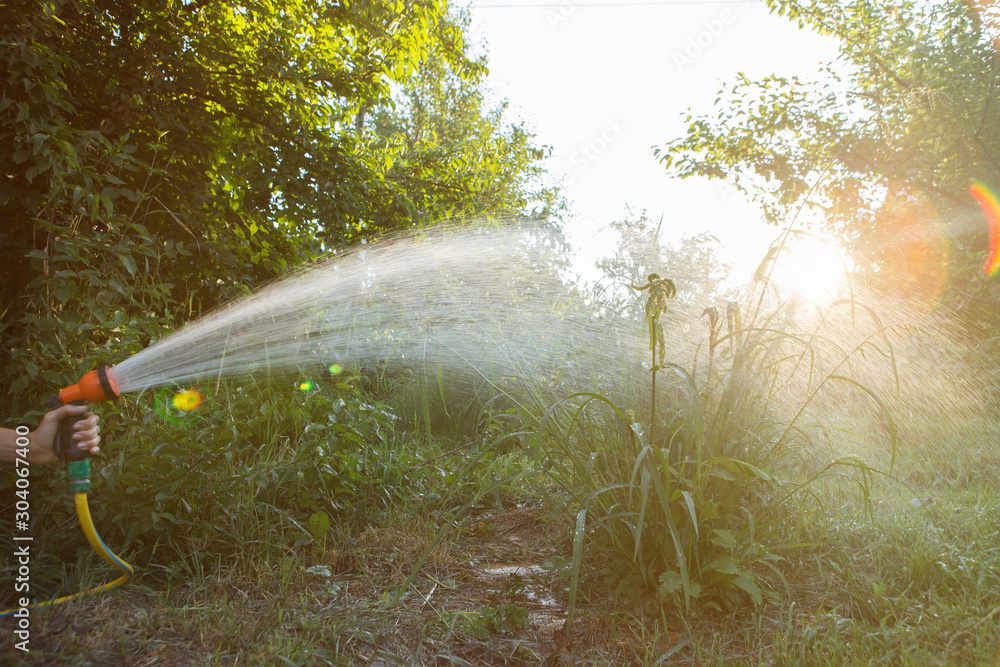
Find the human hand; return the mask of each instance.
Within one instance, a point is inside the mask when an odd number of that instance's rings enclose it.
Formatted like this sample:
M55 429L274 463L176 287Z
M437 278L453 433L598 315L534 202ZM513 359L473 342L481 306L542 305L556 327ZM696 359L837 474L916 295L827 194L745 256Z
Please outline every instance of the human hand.
M70 416L79 416L86 412L86 406L70 404L62 406L47 413L43 417L36 430L29 434L30 443L28 459L30 463L42 464L55 462L59 459L55 452L54 445L56 435L61 419ZM76 446L92 455L99 453L100 434L99 419L97 415L88 412L86 417L74 424L72 439Z

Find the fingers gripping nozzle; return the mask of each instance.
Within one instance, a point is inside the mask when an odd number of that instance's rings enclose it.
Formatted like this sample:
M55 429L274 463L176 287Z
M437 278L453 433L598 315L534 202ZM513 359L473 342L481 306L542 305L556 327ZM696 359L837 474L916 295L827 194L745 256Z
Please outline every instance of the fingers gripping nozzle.
M52 395L46 400L46 406L54 409L64 404L83 405L87 402L100 402L114 400L119 394L118 386L113 374L107 366L103 365L84 375L78 383L61 389L58 396ZM60 422L53 445L55 454L65 461L81 461L87 459L90 455L88 451L79 449L73 440L74 424L84 418L84 415L75 415L63 418Z
M76 446L72 438L74 431L74 425L85 417L82 415L70 415L60 420L53 444L53 451L59 458L65 461L78 461L87 459L90 455L89 451L83 450ZM54 409L64 404L54 395L50 395L46 401L45 406ZM84 401L76 400L71 404L84 405Z

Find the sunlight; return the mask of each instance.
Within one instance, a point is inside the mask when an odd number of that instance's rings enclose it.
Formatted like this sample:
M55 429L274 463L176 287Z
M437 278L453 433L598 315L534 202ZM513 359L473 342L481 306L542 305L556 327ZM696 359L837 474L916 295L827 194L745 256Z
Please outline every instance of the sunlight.
M772 280L781 293L818 305L828 305L837 295L845 281L845 260L835 244L813 236L802 236L788 241L784 249L780 252L772 274Z

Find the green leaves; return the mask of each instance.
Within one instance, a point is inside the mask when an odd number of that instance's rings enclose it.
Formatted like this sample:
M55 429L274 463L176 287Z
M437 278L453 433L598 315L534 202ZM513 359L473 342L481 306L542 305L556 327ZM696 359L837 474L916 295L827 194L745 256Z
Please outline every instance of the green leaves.
M321 541L324 540L330 528L330 520L328 515L324 512L318 512L311 515L308 520L307 526L314 539Z
M615 561L622 577L627 572L658 592L664 603L689 611L696 600L732 606L743 596L760 603L763 593L762 584L751 567L771 557L767 546L756 542L753 529L730 527L748 525L747 511L757 511L756 499L775 478L760 468L735 459L705 456L707 449L697 444L715 434L704 433L685 443L682 433L698 433L704 400L693 387L695 408L668 426L669 449L636 444L627 413L600 395L581 393L555 405L543 417L536 440L547 443L548 474L581 503L573 533L573 557L569 564L571 610L587 564L587 544L598 551L610 549L620 557ZM586 438L576 439L575 433L602 432L607 449L595 454L587 444ZM629 441L606 441L612 433L628 434ZM620 425L614 429L599 416L602 408L607 410L607 419ZM688 376L679 366L676 373L683 378Z
M72 377L77 365L99 356L114 360L209 310L338 245L451 214L523 213L528 199L556 200L553 192L531 193L528 185L542 158L529 133L501 122L502 109L488 109L476 85L486 63L466 57L465 19L451 17L442 2L317 2L199 3L183 8L166 3L101 4L86 0L75 3L19 3L23 10L0 15L0 162L6 176L0 184L0 262L10 278L0 283L0 303L5 304L2 346L12 360L0 374L18 390L0 395L8 415L35 399L19 393L35 381L27 358ZM414 106L395 111L391 90L405 91L432 113L420 114ZM66 312L89 314L79 325L68 325ZM401 130L412 123L419 136Z
M863 0L768 0L768 9L813 31L839 39L839 62L822 67L811 78L768 76L756 81L742 74L722 86L712 108L688 113L686 134L661 144L654 152L671 176L723 178L761 205L768 222L781 225L808 220L827 225L850 247L860 268L883 280L900 253L893 241L908 224L919 224L953 238L950 258L932 257L942 251L928 243L926 264L947 267L954 289L944 297L967 313L978 298L996 302L997 288L981 280L970 259L981 254L985 222L979 221L976 229L953 222L976 214L966 188L976 178L1000 185L1000 90L996 85L1000 72L993 29L986 6L954 0L938 3L874 3ZM891 193L902 190L927 204L895 212ZM931 276L920 276L920 290L941 291ZM993 330L1000 322L996 317L979 317L977 324ZM915 277L904 273L890 280L911 286Z
M733 550L736 546L736 542L735 538L729 530L716 529L711 530L716 536L710 539L711 543L725 550Z

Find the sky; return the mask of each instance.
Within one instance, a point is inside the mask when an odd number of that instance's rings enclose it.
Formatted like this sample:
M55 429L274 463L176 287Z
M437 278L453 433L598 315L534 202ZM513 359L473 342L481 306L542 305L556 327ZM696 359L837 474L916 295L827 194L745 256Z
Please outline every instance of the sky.
M703 0L458 0L457 5L470 8L472 44L482 43L488 54L490 75L487 84L497 99L508 99L513 120L522 120L537 134L537 143L552 146L553 155L546 165L556 182L561 182L571 206L570 238L578 249L576 269L585 273L614 241L607 224L624 216L627 207L636 212L645 209L652 219L663 217L663 230L669 239L711 232L723 243L722 255L734 263L734 282L747 281L780 230L762 225L760 210L724 181L670 180L651 150L685 133L684 115L690 108L697 115L711 112L719 88L742 71L755 80L772 73L816 78L821 65L837 58L837 42L800 28L758 3Z

